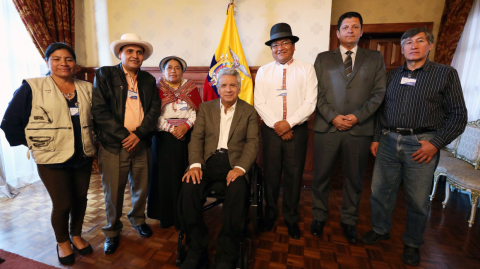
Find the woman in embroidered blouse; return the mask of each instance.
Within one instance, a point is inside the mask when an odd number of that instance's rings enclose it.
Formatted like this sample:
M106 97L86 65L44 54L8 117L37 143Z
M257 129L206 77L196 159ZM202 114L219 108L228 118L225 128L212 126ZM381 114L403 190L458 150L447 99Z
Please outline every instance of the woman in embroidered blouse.
M190 140L190 131L193 127L196 117L196 113L201 100L198 89L191 80L182 79L187 66L186 61L176 56L168 56L160 61L159 67L164 75L157 82L160 98L162 99L161 112L157 125L157 131L152 140L152 158L148 199L147 216L160 221L160 227L165 228L175 225L176 230L180 230L180 224L177 212L177 201L181 186L181 179L188 165L188 144Z

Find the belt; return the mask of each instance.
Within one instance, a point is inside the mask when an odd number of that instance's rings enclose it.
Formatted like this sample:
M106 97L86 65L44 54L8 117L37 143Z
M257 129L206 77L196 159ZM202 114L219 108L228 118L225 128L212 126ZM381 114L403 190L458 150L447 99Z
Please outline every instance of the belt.
M427 132L436 131L435 129L427 128L403 128L387 127L386 129L390 131L390 132L394 132L403 135L414 135L423 133Z
M218 149L214 152L214 154L221 153L228 153L228 149L222 148Z

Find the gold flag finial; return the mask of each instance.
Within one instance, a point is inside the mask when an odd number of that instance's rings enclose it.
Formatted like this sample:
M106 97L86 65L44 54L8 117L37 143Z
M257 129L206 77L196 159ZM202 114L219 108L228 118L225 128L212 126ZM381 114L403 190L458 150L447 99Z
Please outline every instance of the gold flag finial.
M230 6L233 6L234 13L232 14L236 15L236 10L235 12L236 4L233 2L235 2L234 0L230 0L230 2L227 7L227 11L226 13L228 16L228 10Z

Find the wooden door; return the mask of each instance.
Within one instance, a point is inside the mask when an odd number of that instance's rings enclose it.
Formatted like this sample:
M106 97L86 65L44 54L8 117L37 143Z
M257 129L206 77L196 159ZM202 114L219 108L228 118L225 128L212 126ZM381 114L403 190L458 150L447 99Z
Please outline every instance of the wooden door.
M387 72L400 66L405 62L405 57L401 52L400 37L391 37L387 38L377 37L369 37L363 38L359 42L358 46L361 48L375 50L379 51L383 54L386 70Z

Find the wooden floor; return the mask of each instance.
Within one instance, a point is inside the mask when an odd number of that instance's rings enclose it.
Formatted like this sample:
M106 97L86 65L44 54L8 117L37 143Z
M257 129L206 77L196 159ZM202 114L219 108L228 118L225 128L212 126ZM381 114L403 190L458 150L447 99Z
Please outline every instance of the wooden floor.
M300 240L289 239L283 219L279 219L272 232L252 234L252 256L250 268L398 268L406 268L400 258L403 248L401 237L405 229L405 221L406 217L403 190L399 193L394 215L391 239L371 246L362 243L349 244L343 236L339 223L339 213L342 197L342 173L338 168L332 181L332 188L329 202L330 216L322 238L311 237L309 227L312 220L311 207L312 202L310 189L303 189L299 209L301 214L300 225L302 236ZM150 238L141 238L127 221L126 214L130 209L130 197L127 189L120 246L115 254L107 256L103 253L104 237L100 228L105 224L105 218L102 185L98 175L93 175L88 197L88 207L82 236L93 245L94 253L86 257L78 256L73 268L175 268L177 232L173 228L161 229L155 220L147 220L155 234ZM446 209L442 209L445 183L441 182L436 196L432 203L428 224L425 234L425 244L421 249L422 260L419 268L480 268L480 217L477 216L474 226L470 229L467 222L470 212L469 197L465 194L454 192ZM50 223L51 203L43 184L39 182L20 190L22 192L14 199L0 198L0 248L50 265L61 267L56 256L54 235ZM365 178L359 218L357 227L360 236L370 229L370 190L372 163L371 160ZM220 228L219 217L222 208L218 207L205 213L205 219L210 228L210 260L215 252L214 238Z

